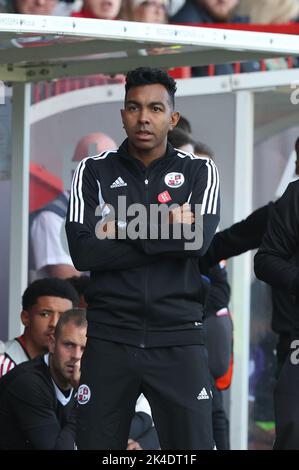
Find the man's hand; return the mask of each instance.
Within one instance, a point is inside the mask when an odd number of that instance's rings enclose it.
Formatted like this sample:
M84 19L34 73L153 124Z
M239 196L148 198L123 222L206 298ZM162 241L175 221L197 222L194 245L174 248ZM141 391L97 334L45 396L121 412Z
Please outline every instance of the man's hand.
M171 211L169 215L169 223L172 224L178 223L181 224L190 224L190 225L195 222L195 218L194 214L191 210L191 207L189 203L184 203L183 205L176 208Z
M138 442L133 440L134 439L129 439L128 441L127 450L142 450L142 448Z

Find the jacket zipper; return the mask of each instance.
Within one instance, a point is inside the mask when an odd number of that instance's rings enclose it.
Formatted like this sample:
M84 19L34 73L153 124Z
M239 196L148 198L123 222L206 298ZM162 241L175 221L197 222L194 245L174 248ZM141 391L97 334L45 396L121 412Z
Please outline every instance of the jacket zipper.
M148 284L149 270L149 266L146 266L145 272L144 283L144 311L143 332L143 342L139 346L143 348L146 347L147 337L147 321L148 299ZM145 181L144 179L145 188L146 202L146 207L148 211L149 207L149 182L147 173L147 171L145 175L146 177Z

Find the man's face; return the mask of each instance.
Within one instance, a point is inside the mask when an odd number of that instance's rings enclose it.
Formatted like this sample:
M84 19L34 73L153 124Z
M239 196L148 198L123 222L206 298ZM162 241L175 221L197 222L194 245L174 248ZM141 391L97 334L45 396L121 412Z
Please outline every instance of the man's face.
M69 382L80 370L80 361L86 345L86 327L84 326L78 327L71 321L62 326L58 337L50 341L49 350L52 355L52 362L51 362L55 376L55 380L57 380L57 384L64 388L68 388Z
M219 22L223 21L224 22L228 20L232 13L234 9L238 4L240 0L199 0L199 3L206 8L214 20L219 21Z
M179 114L172 111L172 107L170 102L170 98L166 89L162 84L154 84L153 85L137 86L130 89L127 94L125 104L125 109L121 110L122 120L131 146L138 151L151 151L156 150L163 155L165 151L168 131L172 129L176 124L179 118Z
M40 354L47 351L50 337L54 335L56 325L61 315L67 310L71 309L73 305L70 300L58 297L46 296L42 296L37 299L36 304L29 308L28 311L23 310L21 316L22 321L26 329L26 331L30 340L34 345L37 350L40 350Z
M118 15L120 8L121 4L121 0L85 0L83 4L85 9L86 9L90 12L96 17L100 19L114 19Z
M41 15L51 15L54 9L58 2L58 0L16 0L16 4L17 10L20 14Z

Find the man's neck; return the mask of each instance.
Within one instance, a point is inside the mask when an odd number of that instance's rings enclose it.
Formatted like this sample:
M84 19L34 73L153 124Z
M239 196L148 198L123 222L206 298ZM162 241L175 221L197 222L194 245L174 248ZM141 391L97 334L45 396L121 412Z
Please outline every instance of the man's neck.
M130 144L130 141L128 144L128 150L130 155L137 159L141 161L145 167L147 167L154 161L164 156L166 152L166 145L164 149L164 150L160 148L148 151L144 150L145 151L136 148Z
M46 348L41 348L36 345L32 340L26 331L25 329L23 336L25 341L25 343L26 351L30 359L34 359L34 358L47 352Z

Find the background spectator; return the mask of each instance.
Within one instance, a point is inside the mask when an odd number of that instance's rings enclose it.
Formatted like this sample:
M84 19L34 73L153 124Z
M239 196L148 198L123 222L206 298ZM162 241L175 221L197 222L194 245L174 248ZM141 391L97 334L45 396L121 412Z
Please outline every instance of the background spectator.
M238 11L242 14L249 15L251 23L258 24L260 23L265 24L275 23L280 24L298 20L299 14L299 4L298 0L241 0L240 7Z
M186 133L183 129L175 127L173 130L168 133L168 140L174 148L182 150L186 152L194 153L194 145L195 143L190 135L191 134Z
M121 8L120 18L124 20L151 23L168 23L168 14L169 0L123 0L122 9Z
M54 9L53 13L52 14L56 16L71 16L71 12L78 11L81 7L81 0L69 0L61 1L62 0L58 1L57 5Z
M66 278L79 275L80 274L74 267L70 257L65 237L65 231L64 224L69 197L69 192L65 191L53 201L30 215L30 242L29 259L30 279L33 280L37 278L52 277ZM108 149L116 148L116 143L108 135L99 132L89 134L81 138L77 144L74 154L73 161L79 161L88 156L98 154Z
M184 4L186 0L169 0L169 14L170 16L174 16L182 7Z
M227 23L225 22L241 23L246 22L246 19L235 14L235 10L239 3L239 0L188 0L183 6L172 18L172 22L177 23Z
M5 353L0 356L0 378L16 366L16 365L33 358L48 351L48 340L54 333L56 325L61 315L67 310L78 304L78 296L75 290L70 283L64 280L52 278L39 280L31 284L25 291L22 298L22 305L21 320L25 328L23 334L19 337L5 343Z
M206 144L202 142L198 141L196 141L194 147L194 153L197 155L206 155L210 157L208 158L214 159L214 151Z
M87 303L85 297L85 293L90 284L90 277L85 275L81 275L83 276L74 276L68 279L68 280L72 285L75 289L79 297L79 307L82 308L87 308Z
M121 5L121 0L108 0L110 1L102 0L83 0L82 9L78 12L72 14L73 17L90 18L106 19L111 20L116 19L119 13Z
M248 23L249 21L248 17L244 17L236 14L236 8L239 4L239 0L191 0L185 3L181 10L171 18L171 23L196 23L200 24L225 23ZM213 67L213 74L218 75L225 75L234 73L234 66L231 64L221 64ZM249 72L258 71L260 68L259 62L243 62L240 67L240 72ZM192 67L192 76L206 76L210 74L208 66L200 66L196 67Z
M192 134L192 128L190 123L188 119L185 117L181 115L180 114L180 118L176 127L176 129L181 129L187 133L190 134Z
M53 13L54 9L58 4L58 0L9 0L2 4L2 10L0 6L0 12L15 13L34 15L50 15Z

